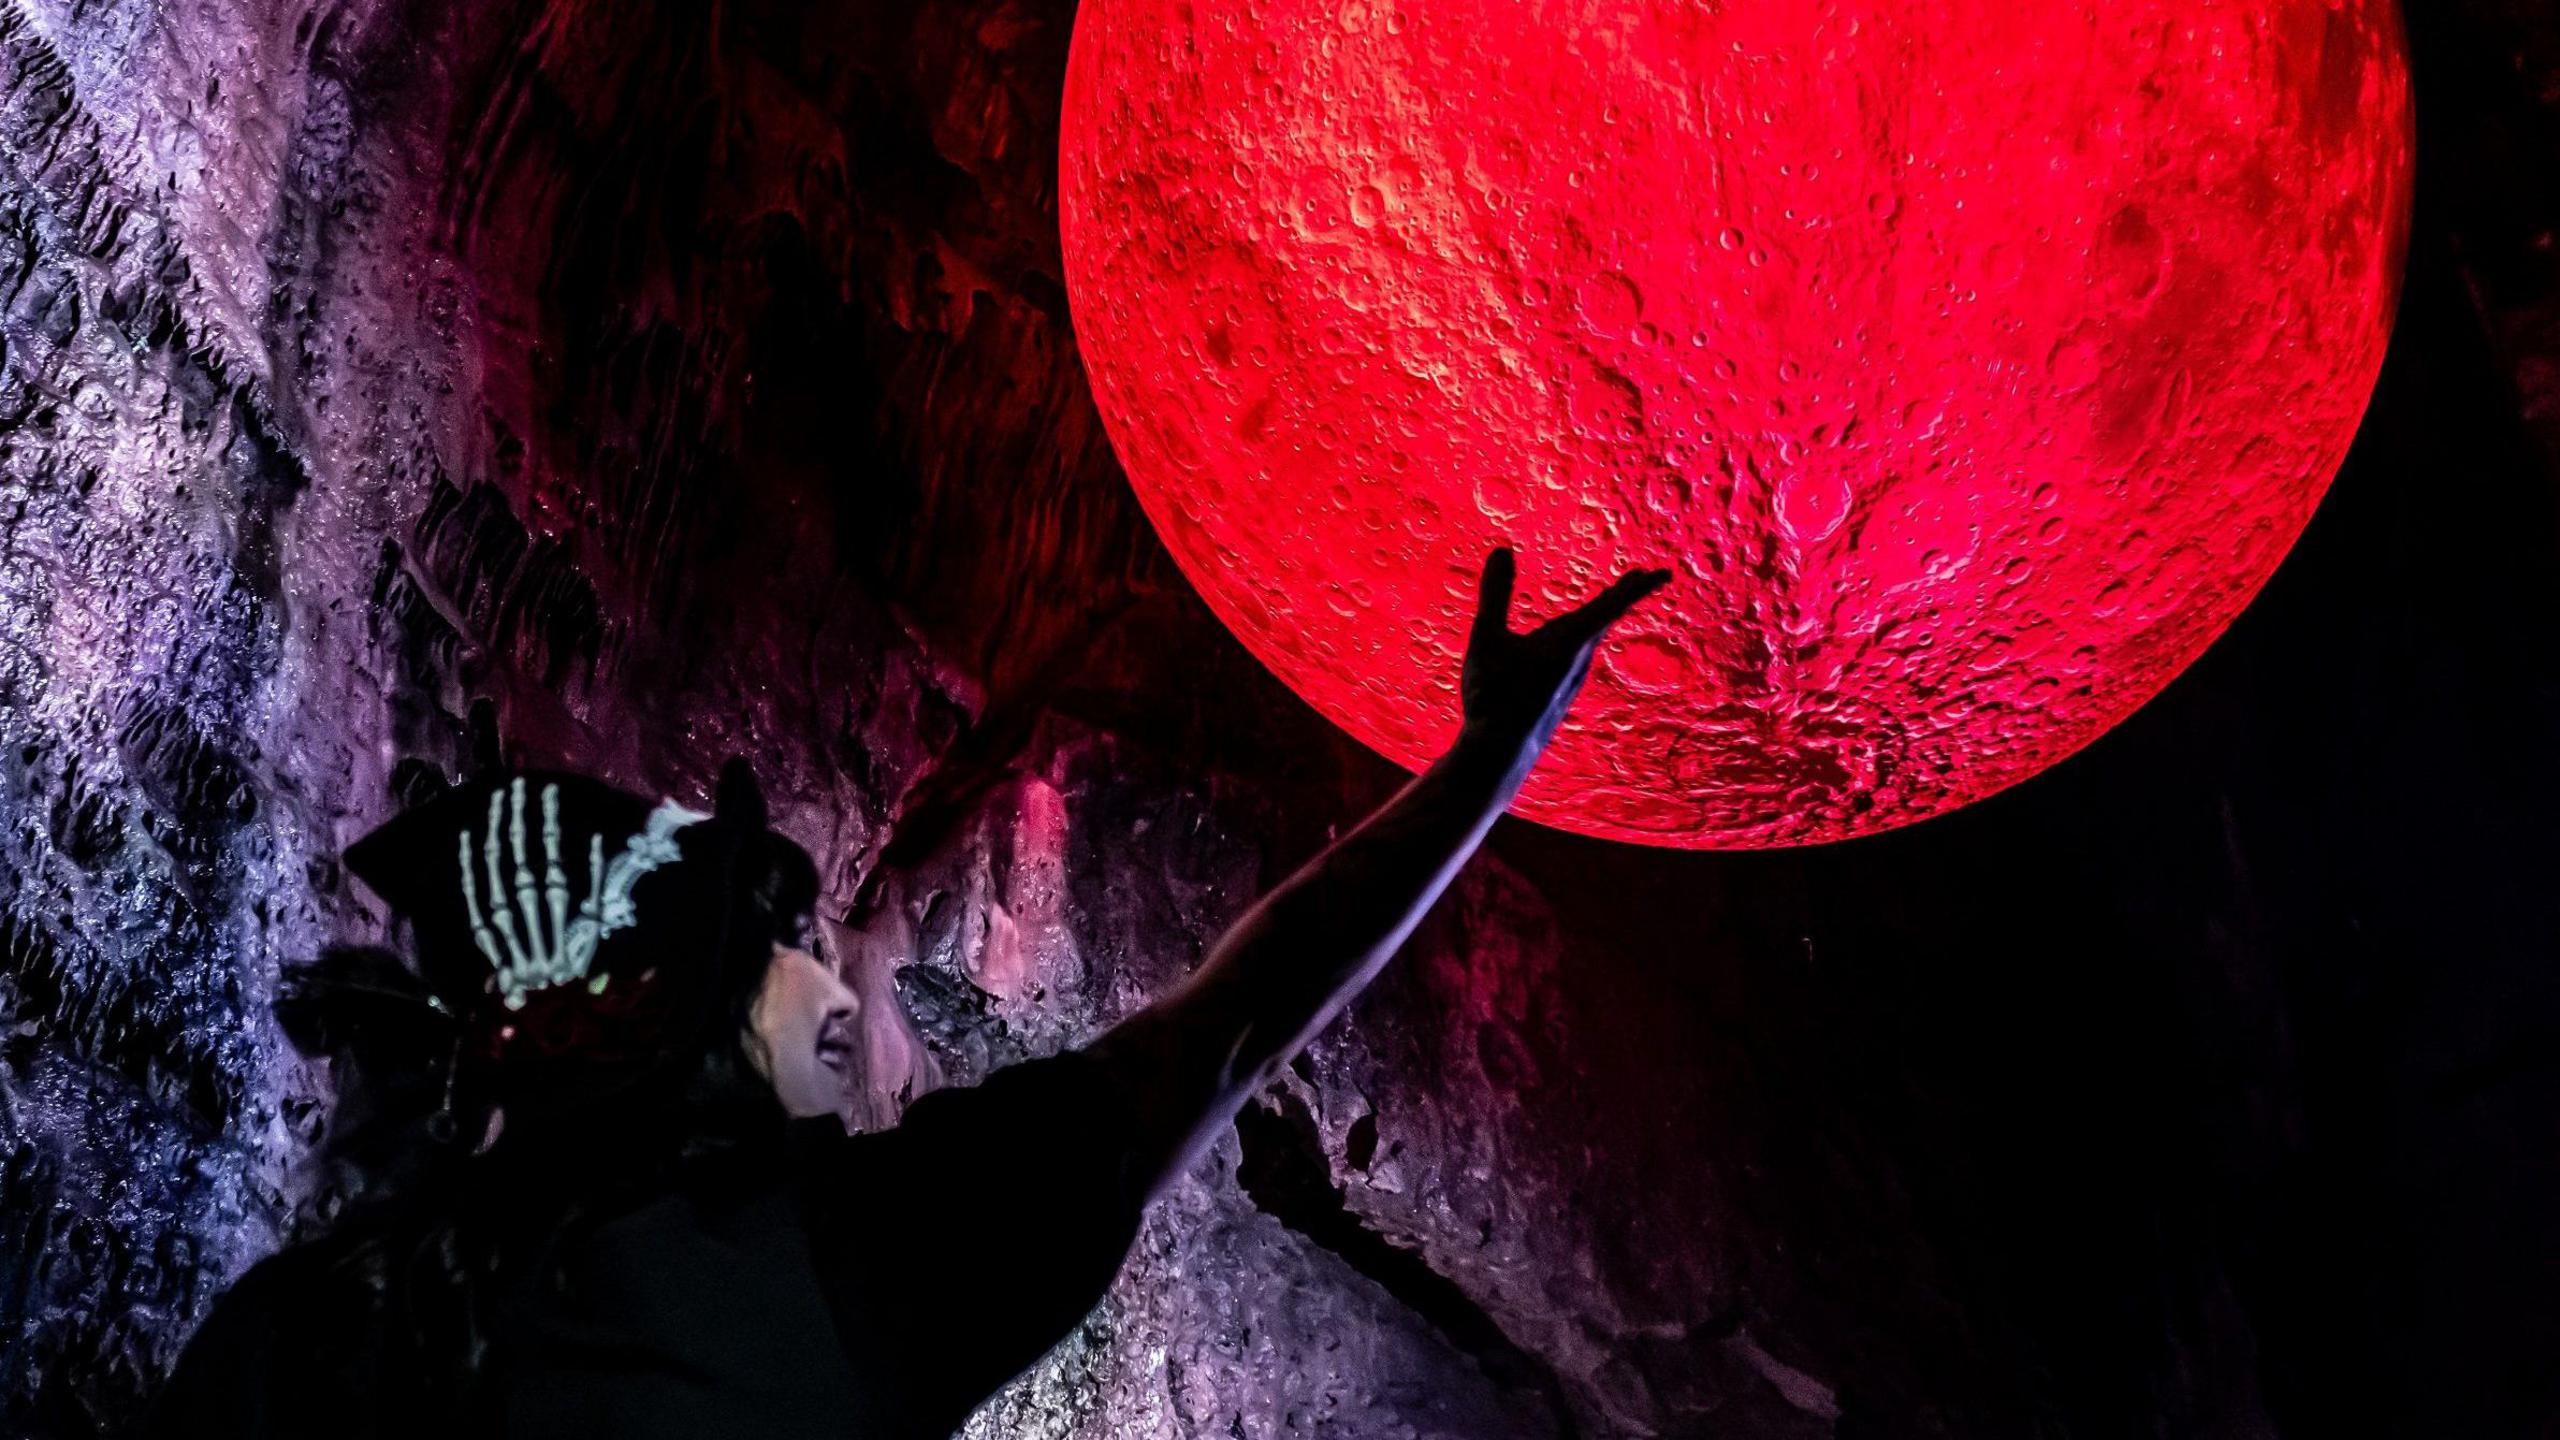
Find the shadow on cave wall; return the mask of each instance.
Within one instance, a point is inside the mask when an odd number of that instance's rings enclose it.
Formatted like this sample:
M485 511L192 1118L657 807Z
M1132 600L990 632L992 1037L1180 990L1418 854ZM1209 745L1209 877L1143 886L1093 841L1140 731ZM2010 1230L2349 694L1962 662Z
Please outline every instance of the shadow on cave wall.
M0 1430L112 1434L220 1283L283 1236L327 1081L284 1060L262 1011L277 962L379 919L332 864L405 780L491 747L694 795L726 752L757 758L842 907L898 951L867 983L903 998L924 1048L880 1090L1073 1043L1179 972L1254 893L1393 783L1228 643L1171 569L1118 479L1076 363L1053 240L1055 108L1072 8L1039 0L920 0L816 14L781 4L238 5L218 14L107 0L0 14L0 752ZM1507 825L1402 963L1157 1217L1115 1296L1049 1367L981 1417L980 1434L1459 1436L2527 1435L2554 1423L2560 1185L2553 640L2560 343L2559 24L2479 0L2417 15L2422 204L2402 325L2365 434L2296 554L2233 632L2152 707L2052 775L1920 828L1806 853L1674 856Z

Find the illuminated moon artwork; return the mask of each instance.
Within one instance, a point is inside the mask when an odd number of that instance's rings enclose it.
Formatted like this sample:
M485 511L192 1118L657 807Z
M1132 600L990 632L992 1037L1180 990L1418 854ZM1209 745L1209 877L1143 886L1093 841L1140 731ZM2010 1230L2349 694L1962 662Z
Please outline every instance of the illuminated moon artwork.
M1586 834L1696 849L1812 844L1893 828L1987 797L2086 745L2159 691L2233 621L2300 534L2345 453L2378 372L2396 303L2411 186L2412 118L2400 17L2388 0L1818 0L1084 0L1067 73L1060 201L1064 260L1078 341L1110 436L1152 523L1214 612L1286 684L1361 741L1408 768L1428 763L1456 734L1459 655L1484 553L1506 541L1520 551L1519 629L1589 594L1626 566L1670 565L1676 580L1609 637L1573 714L1514 810Z

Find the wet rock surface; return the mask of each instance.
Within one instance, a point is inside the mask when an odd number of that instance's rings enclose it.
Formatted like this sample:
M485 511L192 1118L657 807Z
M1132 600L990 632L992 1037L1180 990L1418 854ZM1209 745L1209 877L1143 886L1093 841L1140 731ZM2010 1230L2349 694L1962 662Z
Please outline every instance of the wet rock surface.
M103 4L26 4L0 16L0 1398L0 1432L116 1434L221 1285L286 1236L331 1092L264 1018L278 964L382 921L333 860L422 776L498 750L696 799L726 753L763 766L783 825L819 855L874 1022L856 1114L876 1124L913 1092L1081 1040L1181 973L1251 898L1397 782L1274 683L1206 614L1141 520L1092 411L1057 276L1054 151L1070 9L1030 0L856 6ZM2227 638L2118 732L2029 785L1916 828L1837 847L1753 855L1665 855L1507 824L1385 980L1162 1206L1103 1310L973 1427L986 1436L2526 1435L2560 1416L2560 1088L2553 603L2560 33L2537 7L2479 2L2413 16L2421 193L2402 323L2360 444L2293 556Z

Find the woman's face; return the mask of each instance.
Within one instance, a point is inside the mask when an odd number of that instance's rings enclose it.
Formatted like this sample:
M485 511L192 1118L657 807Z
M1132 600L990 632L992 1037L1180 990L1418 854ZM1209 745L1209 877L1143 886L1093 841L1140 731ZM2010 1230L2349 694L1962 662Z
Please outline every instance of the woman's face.
M750 1008L746 1052L774 1088L785 1110L795 1118L841 1112L852 1064L860 1001L829 965L803 949L777 944L761 987Z

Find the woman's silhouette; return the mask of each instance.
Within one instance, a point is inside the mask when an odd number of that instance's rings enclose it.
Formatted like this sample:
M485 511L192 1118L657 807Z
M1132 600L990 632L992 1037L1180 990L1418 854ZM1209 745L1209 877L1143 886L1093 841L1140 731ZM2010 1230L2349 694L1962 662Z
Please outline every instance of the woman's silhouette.
M349 1198L323 1235L262 1261L214 1307L159 1402L155 1433L175 1436L940 1437L1076 1325L1112 1282L1151 1195L1199 1157L1251 1097L1381 969L1506 807L1564 717L1607 627L1670 576L1640 571L1524 636L1510 631L1511 553L1489 558L1461 680L1465 724L1447 754L1246 913L1187 981L1085 1048L1003 1069L978 1086L924 1095L892 1130L849 1135L833 1113L855 999L802 941L818 889L810 857L770 829L754 776L732 761L708 816L565 773L494 773L412 809L349 849L348 867L408 921L416 967L380 950L338 950L287 979L278 1012L296 1045L330 1058L342 1092L335 1163ZM1053 1242L1025 1246L1010 1229L1028 1191Z

